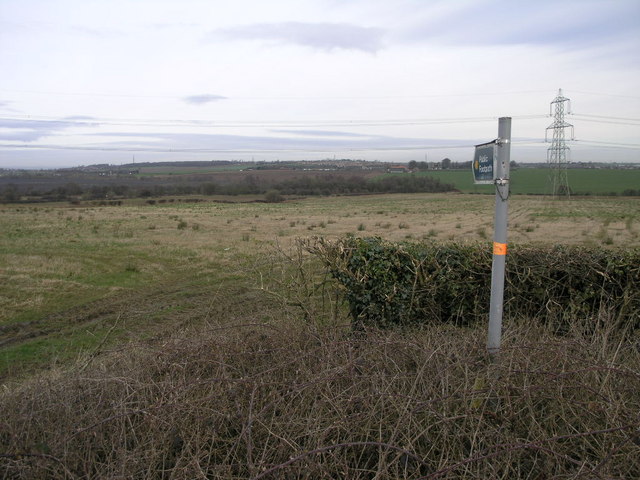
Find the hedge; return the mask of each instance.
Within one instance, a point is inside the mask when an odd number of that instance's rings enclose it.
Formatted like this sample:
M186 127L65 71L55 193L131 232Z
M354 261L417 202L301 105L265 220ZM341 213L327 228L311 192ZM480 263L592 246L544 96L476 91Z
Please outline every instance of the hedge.
M381 327L436 322L450 323L461 326L473 325L488 319L491 282L492 250L489 244L431 243L395 243L376 238L345 237L334 242L319 238L308 242L307 249L321 259L344 291L354 325L360 327L369 325ZM525 246L513 245L508 252L505 278L504 315L506 319L536 319L550 325L555 331L565 331L580 321L587 327L597 321L610 321L634 331L640 327L640 249L614 250L573 246Z

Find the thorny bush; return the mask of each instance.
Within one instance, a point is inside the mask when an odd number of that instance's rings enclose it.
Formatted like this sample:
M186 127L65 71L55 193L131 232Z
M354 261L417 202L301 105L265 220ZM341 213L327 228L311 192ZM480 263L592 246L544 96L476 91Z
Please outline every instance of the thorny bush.
M560 338L534 325L507 328L501 355L490 365L485 357L484 329L463 329L442 325L405 330L369 330L354 337L346 326L313 326L292 318L263 323L237 323L226 320L155 343L133 344L95 359L88 368L46 373L18 385L6 386L0 397L0 479L92 479L115 478L158 479L315 479L556 478L619 479L640 477L640 359L635 346L613 330L599 326L595 336L573 332Z

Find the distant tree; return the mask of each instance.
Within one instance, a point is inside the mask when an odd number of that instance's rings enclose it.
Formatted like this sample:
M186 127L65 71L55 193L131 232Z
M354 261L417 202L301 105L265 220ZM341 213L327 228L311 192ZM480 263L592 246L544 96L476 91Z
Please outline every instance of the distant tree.
M11 184L10 184L4 189L3 196L3 202L6 203L11 203L15 202L20 199L17 189L15 185Z
M81 195L83 192L82 188L75 182L70 182L64 185L54 188L51 192L52 195L55 195L55 198L59 200L63 200L67 198L68 195L72 196Z
M418 165L418 164L415 160L411 160L408 165L408 168L411 170L416 170Z
M215 183L209 182L210 183L205 183L201 185L201 193L205 195L212 195L216 193L217 191L217 186Z
M125 196L128 194L129 190L129 186L127 185L113 185L112 190L113 194L117 196Z
M422 162L417 162L417 166L420 171L425 171L429 169L428 164L426 161L420 161Z
M105 197L108 187L104 186L99 186L95 185L88 188L84 195L85 199L90 199L94 200L106 198Z
M246 189L246 193L250 194L254 194L259 192L258 181L258 179L253 175L247 175L244 179L244 181Z
M448 158L444 158L441 162L441 168L446 170L451 168L451 165L452 161Z

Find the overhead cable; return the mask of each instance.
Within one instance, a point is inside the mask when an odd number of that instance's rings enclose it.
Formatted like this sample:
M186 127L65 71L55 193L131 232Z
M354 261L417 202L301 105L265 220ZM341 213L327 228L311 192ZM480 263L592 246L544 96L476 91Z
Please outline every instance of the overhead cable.
M82 126L98 126L102 125L119 126L181 127L220 128L249 128L288 127L292 128L299 127L349 127L372 126L400 126L446 124L486 122L498 120L498 116L476 117L428 118L404 119L372 120L277 120L255 121L175 120L133 119L122 119L91 117L87 118L39 116L27 115L29 116L0 116L0 120L22 122L41 122ZM526 120L546 118L548 115L538 114L511 116L516 119Z

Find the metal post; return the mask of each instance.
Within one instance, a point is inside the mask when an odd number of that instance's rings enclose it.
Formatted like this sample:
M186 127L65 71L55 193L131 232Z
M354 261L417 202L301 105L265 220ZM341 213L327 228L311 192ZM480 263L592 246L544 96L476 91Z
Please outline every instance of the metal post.
M499 352L501 341L503 306L505 267L507 248L507 228L509 185L509 174L511 131L511 117L500 117L499 122L497 145L497 157L495 179L496 193L493 250L492 277L488 339L487 349L492 356Z

